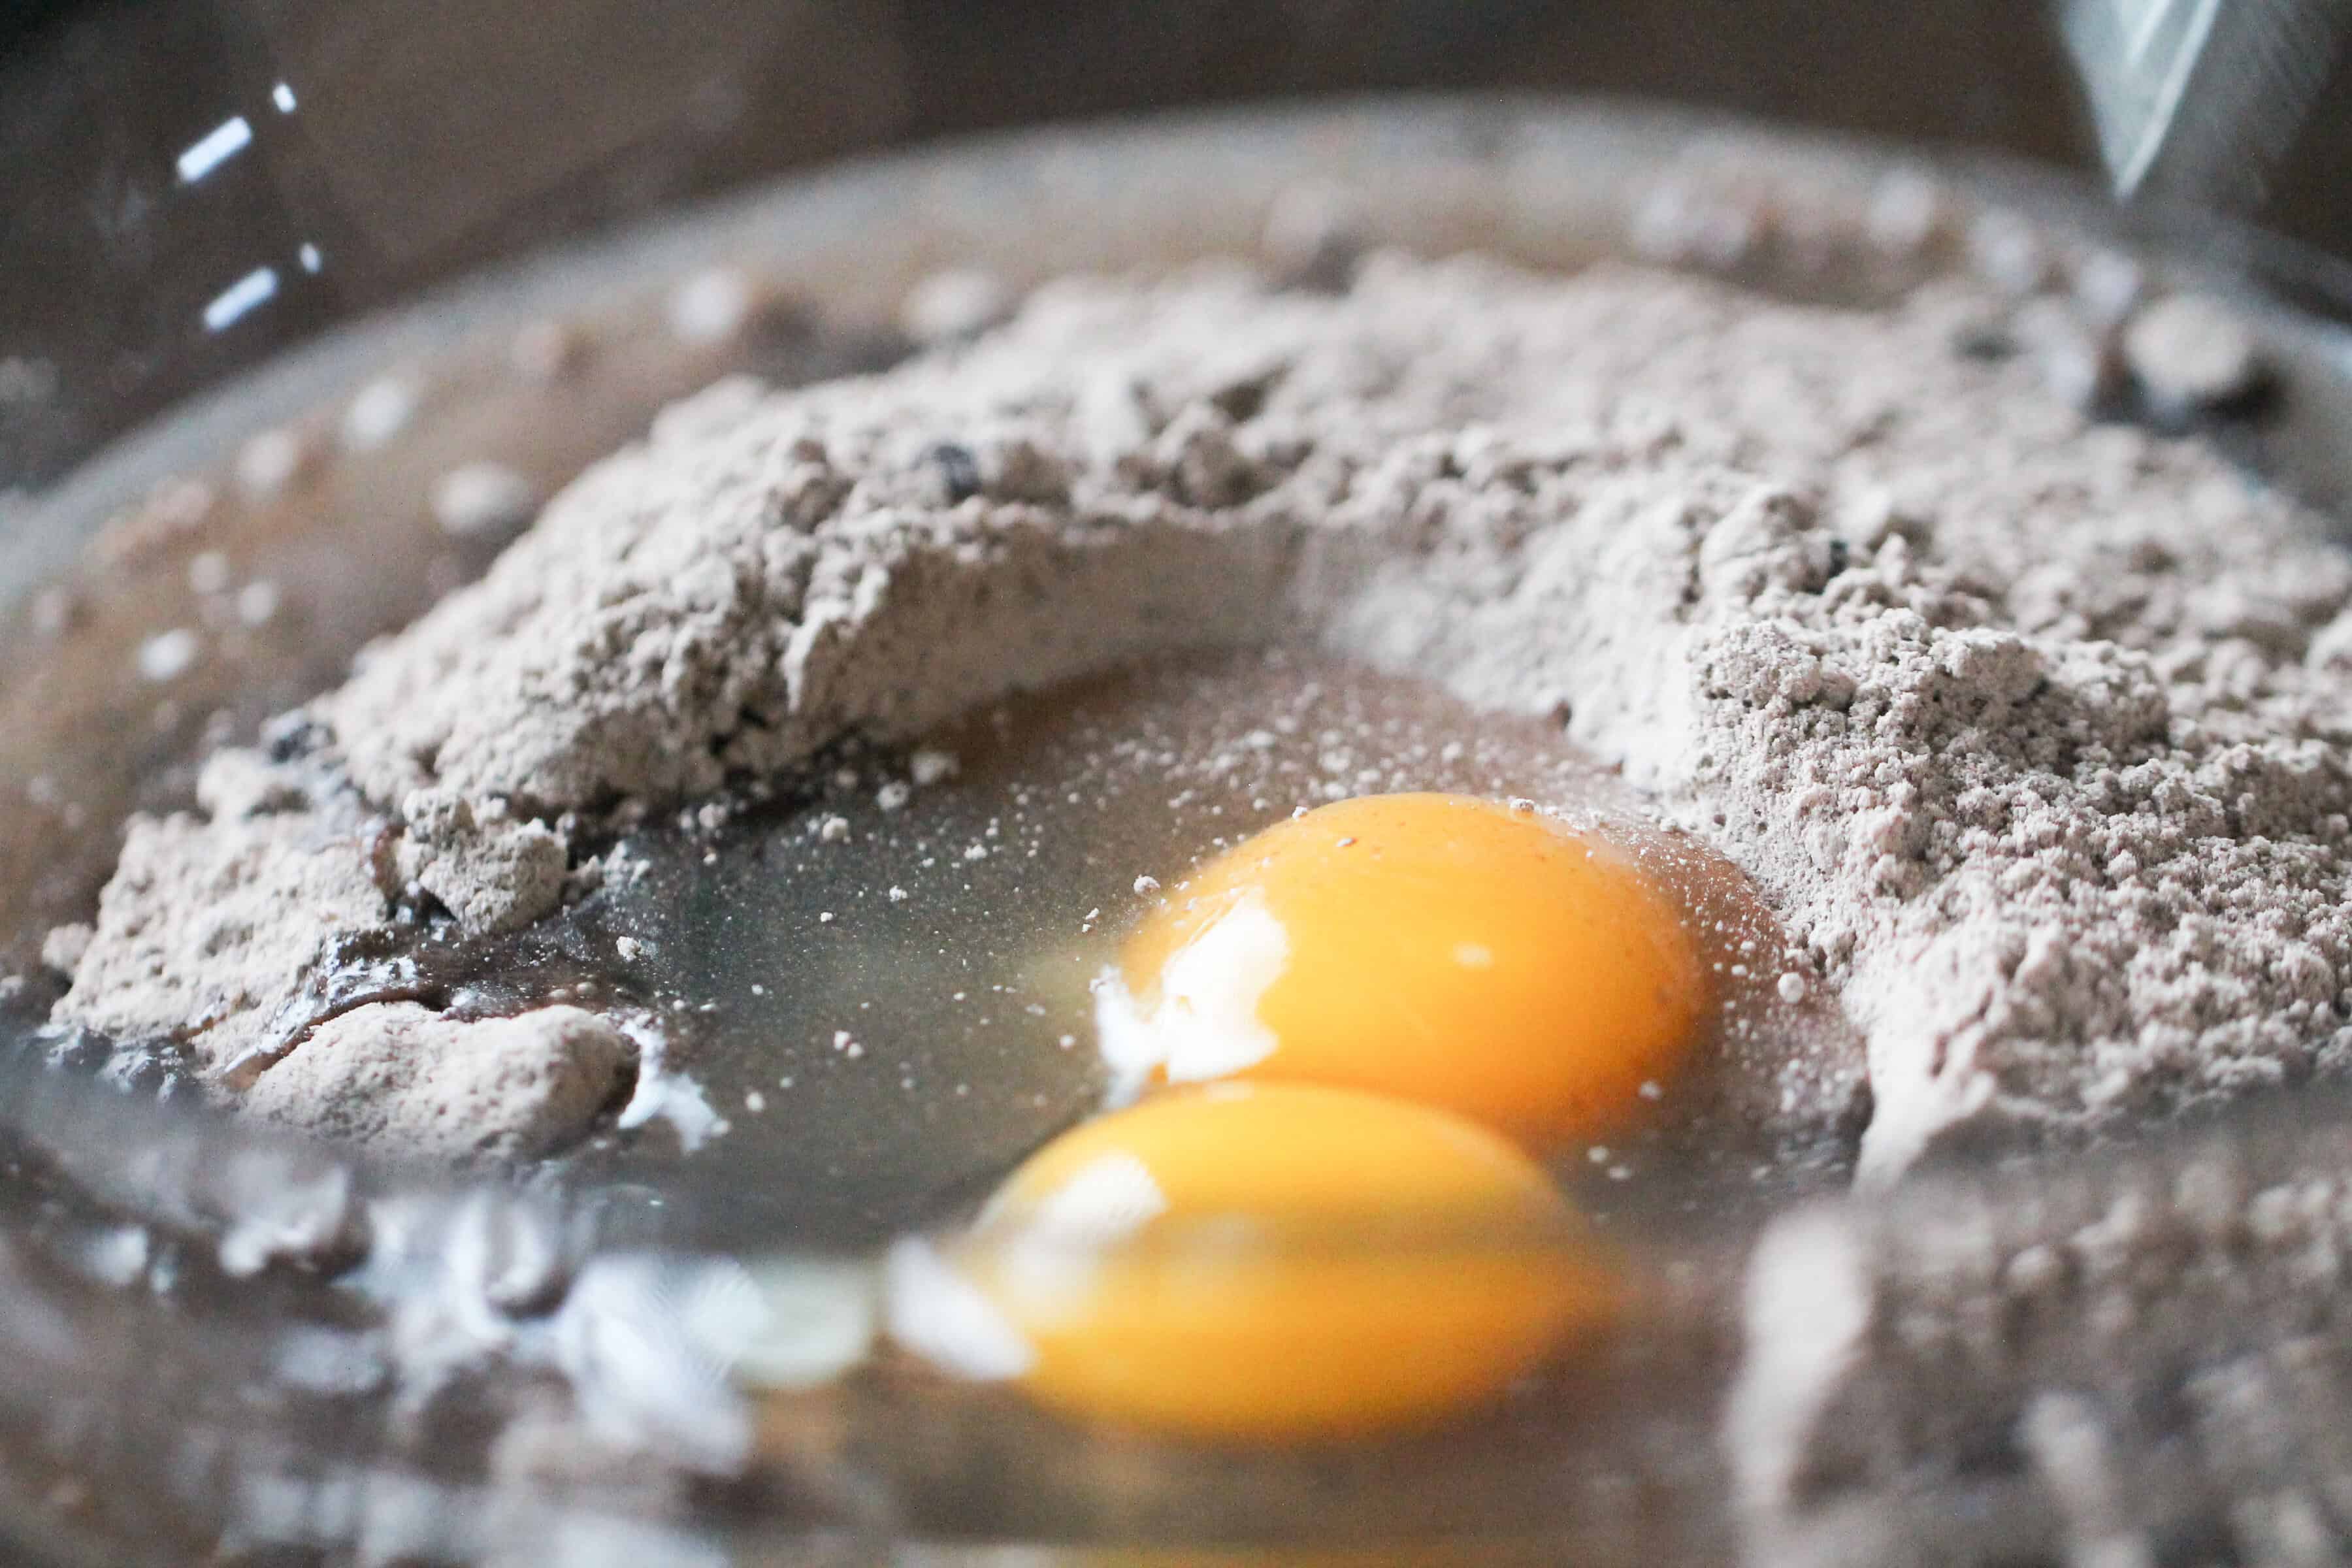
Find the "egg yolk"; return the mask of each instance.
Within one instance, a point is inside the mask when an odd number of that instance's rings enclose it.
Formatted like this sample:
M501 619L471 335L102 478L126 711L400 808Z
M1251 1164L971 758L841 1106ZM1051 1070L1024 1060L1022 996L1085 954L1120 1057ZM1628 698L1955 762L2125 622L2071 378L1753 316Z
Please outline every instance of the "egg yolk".
M970 1230L901 1284L935 1321L899 1337L1022 1384L1043 1404L1068 1414L1202 1440L1286 1441L1356 1436L1438 1417L1496 1394L1570 1334L1597 1329L1616 1310L1613 1277L1543 1171L1508 1141L1449 1113L1357 1090L1295 1084L1227 1084L1175 1092L1076 1126L1020 1166Z
M1687 1056L1705 995L1703 966L1672 900L1616 847L1528 811L1462 795L1407 794L1358 797L1328 805L1261 832L1200 868L1134 933L1097 1002L1104 1056L1131 1086L1244 1076L1360 1087L1452 1110L1541 1148L1618 1129L1669 1082Z

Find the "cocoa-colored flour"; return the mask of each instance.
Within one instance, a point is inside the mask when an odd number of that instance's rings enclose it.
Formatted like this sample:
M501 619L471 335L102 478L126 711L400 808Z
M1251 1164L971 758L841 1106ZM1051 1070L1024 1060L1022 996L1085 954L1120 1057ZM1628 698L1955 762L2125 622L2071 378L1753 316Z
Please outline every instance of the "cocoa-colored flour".
M293 761L223 763L221 775L333 781L246 789L208 818L138 825L59 1016L125 1035L171 1038L231 1095L250 1080L278 1116L331 1129L371 1079L312 1068L306 984L337 942L426 894L473 931L510 929L556 906L581 825L625 805L693 798L733 773L786 772L845 732L908 736L980 700L1162 649L1305 634L1342 653L1435 677L1481 705L1562 715L1570 733L1748 871L1864 1036L1874 1106L1864 1158L1891 1173L1954 1124L2003 1118L2079 1131L2333 1068L2352 1046L2352 795L2341 752L2352 722L2352 570L2313 516L2248 480L2201 443L2094 421L2053 391L2034 355L1996 352L2012 304L1958 280L1872 311L1779 303L1662 272L1609 266L1562 280L1476 261L1372 260L1344 296L1275 292L1240 271L1207 270L1157 287L1073 279L1042 290L1004 327L883 375L782 394L729 382L687 403L561 495L489 574L365 657L347 685L313 704Z

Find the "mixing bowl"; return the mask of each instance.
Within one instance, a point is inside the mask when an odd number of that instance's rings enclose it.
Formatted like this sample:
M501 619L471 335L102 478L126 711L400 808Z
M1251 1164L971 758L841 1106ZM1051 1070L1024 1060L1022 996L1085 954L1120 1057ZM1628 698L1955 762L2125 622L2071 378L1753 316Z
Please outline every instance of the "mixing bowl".
M199 756L337 681L358 649L483 569L519 519L452 536L436 488L457 466L494 462L544 496L682 394L736 372L791 384L888 364L909 351L946 277L1014 294L1071 270L1160 274L1231 255L1302 278L1369 247L1486 252L1549 269L1631 254L1802 299L1870 300L1968 259L1987 233L2027 234L2072 287L2123 268L2239 299L2282 387L2266 409L2204 432L2269 479L2330 508L2344 495L2352 374L2334 315L2352 300L2326 256L2200 215L2118 215L2074 180L1950 143L2066 158L2081 144L2047 36L2010 7L1623 7L1604 16L1492 5L1117 8L959 15L876 5L294 10L258 5L105 9L19 42L0 117L14 117L0 462L19 490L0 515L0 955L22 980L1 997L0 1531L26 1562L1396 1563L2326 1561L2343 1478L2325 1433L2352 1401L2342 1325L2248 1311L2260 1275L2182 1271L2163 1310L2102 1339L2085 1310L2016 1329L1975 1363L1934 1332L1880 1339L1838 1324L1838 1302L1895 1300L1932 1320L1937 1238L1970 1236L1987 1269L2126 1206L2201 1257L2265 1191L2331 1182L2352 1156L2336 1091L2322 1087L2084 1151L1958 1158L1889 1194L1851 1195L1843 1145L1728 1179L1701 1160L1587 1200L1642 1304L1623 1331L1487 1420L1432 1435L1304 1450L1192 1446L1059 1420L874 1351L881 1238L937 1225L996 1151L791 1224L734 1170L583 1170L526 1183L386 1163L233 1121L44 1028L43 932L88 915L129 814L187 805ZM1790 1289L1877 1402L1853 1416L1885 1462L1815 1479L1790 1510L1762 1464ZM1069 123L875 156L855 149L1008 121L1223 98L1472 82L1483 90ZM2232 1450L2185 1392L2294 1347L2305 1377L2254 1450ZM251 576L205 635L225 649L157 699L138 673L223 556ZM1549 1255L1557 1235L1329 1236L1332 1251L1475 1263ZM1623 101L1503 92L1511 83L1647 89L1900 138L1902 148Z

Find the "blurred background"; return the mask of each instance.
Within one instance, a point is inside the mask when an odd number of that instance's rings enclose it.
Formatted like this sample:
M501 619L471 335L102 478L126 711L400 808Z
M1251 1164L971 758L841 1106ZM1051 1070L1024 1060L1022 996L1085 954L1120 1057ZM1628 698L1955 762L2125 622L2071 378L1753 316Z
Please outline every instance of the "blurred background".
M0 27L0 492L37 489L130 426L213 379L454 272L816 161L984 129L1190 106L1399 89L1510 88L1634 94L1912 143L1966 146L2092 171L2096 153L2051 5L2032 0L16 0ZM2258 220L2326 249L2352 252L2352 123L2332 79L2254 211Z

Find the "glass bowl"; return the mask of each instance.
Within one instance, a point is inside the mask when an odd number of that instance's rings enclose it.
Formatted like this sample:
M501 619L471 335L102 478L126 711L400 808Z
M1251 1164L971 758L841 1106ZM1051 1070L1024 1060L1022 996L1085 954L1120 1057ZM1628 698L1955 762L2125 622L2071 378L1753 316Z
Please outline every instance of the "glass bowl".
M2057 286L2085 288L2121 267L2239 299L2287 390L2269 416L2210 432L2250 464L2329 508L2345 494L2351 292L2327 258L2200 215L2117 215L2067 180L1971 153L1902 151L1633 103L1487 91L1181 115L995 136L832 166L694 205L683 199L869 141L1105 102L1065 80L992 102L1014 66L945 84L922 23L881 8L709 7L676 29L590 5L542 40L504 9L490 83L563 70L570 25L603 26L579 139L517 137L465 178L496 118L418 114L473 23L412 34L366 5L331 24L257 5L228 13L247 131L188 139L175 177L207 202L248 146L303 132L240 220L187 240L212 282L129 280L167 331L129 348L60 307L48 427L17 447L36 490L0 517L0 796L30 804L0 818L0 954L30 981L1 999L0 1531L28 1561L1334 1564L2056 1560L2096 1524L2168 1560L2327 1535L2344 1482L2327 1442L2231 1451L2196 1402L2246 1363L2302 1357L2289 1432L2322 1431L2347 1404L2341 1326L2249 1309L2273 1257L2243 1241L2263 1194L2335 1182L2352 1151L2335 1090L2316 1088L2088 1152L2005 1148L1953 1159L1888 1194L1849 1194L1842 1152L1736 1183L1694 1165L1688 1184L1593 1199L1633 1310L1609 1339L1542 1372L1494 1415L1431 1435L1299 1451L1186 1446L1048 1417L1001 1390L946 1380L877 1339L890 1285L877 1248L782 1231L741 1189L684 1166L659 1180L511 1183L371 1162L101 1079L40 1026L39 933L88 912L128 813L184 805L196 757L335 681L358 648L486 565L499 540L441 542L428 492L455 457L496 458L547 491L710 378L744 370L789 384L887 363L908 350L908 299L950 269L1016 291L1074 269L1157 274L1223 255L1310 273L1340 247L1484 251L1549 269L1633 254L1807 299L1874 299L1966 257L1987 232L2030 235ZM1097 55L1214 37L1270 69L1225 77L1209 45L1139 66L1110 102L1476 76L1522 31L1493 7L1393 8L1342 58L1289 62L1275 44L1331 39L1339 7L1225 33L1113 9L1089 32ZM2161 1309L2103 1329L2096 1279L2065 1310L1986 1331L1948 1288L1954 1271L1999 1272L2122 1209L2182 1237ZM2063 117L2042 100L1981 108L2034 74L1922 69L1916 102L1840 70L1822 102L1882 133L2063 146ZM204 554L262 563L282 604L161 710L131 676ZM1580 1241L1486 1233L1321 1238L1339 1257L1550 1259ZM1944 41L2047 61L1962 6L1873 46L1909 59ZM1787 18L1697 60L1769 109L1774 72L1730 62L1819 43ZM393 440L353 438L371 389L397 374L423 412ZM197 27L182 6L114 20L113 43ZM1045 40L1020 24L986 45L1018 63ZM333 118L292 60L342 86ZM714 299L736 310L725 332L688 330ZM782 76L718 70L737 48Z

